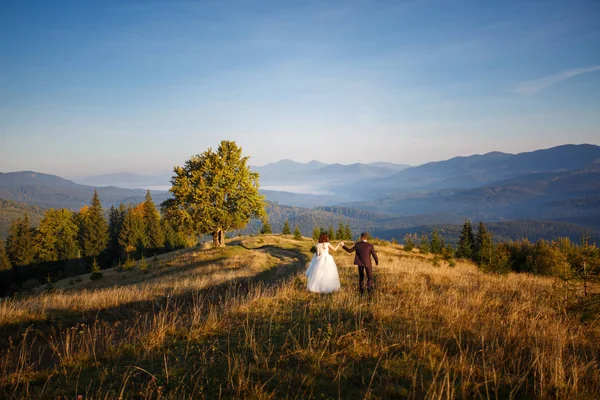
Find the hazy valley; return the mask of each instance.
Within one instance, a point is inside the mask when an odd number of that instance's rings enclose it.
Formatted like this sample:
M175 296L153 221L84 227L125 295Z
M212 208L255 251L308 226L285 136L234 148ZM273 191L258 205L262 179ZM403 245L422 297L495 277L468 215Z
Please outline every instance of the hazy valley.
M589 229L593 237L599 238L600 213L600 147L593 145L567 145L548 149L517 154L493 153L456 158L412 167L403 164L381 163L341 165L317 162L301 163L288 160L251 168L260 174L262 192L270 203L268 210L274 228L279 230L286 218L292 226L296 225L308 236L314 226L336 225L341 222L350 224L354 233L364 230L384 239L402 239L405 233L428 232L437 227L454 240L464 219L487 221L498 240L518 239L525 236L537 239L567 236L576 239L584 229ZM23 213L29 207L79 209L88 202L95 186L106 208L120 203L135 204L143 200L145 188L168 187L168 177L135 175L123 173L85 178L80 181L101 183L107 186L82 185L56 176L30 172L0 173L0 198L18 203L1 203L0 235L5 235L12 217ZM171 196L166 190L151 190L157 205ZM254 220L243 232L253 233L258 231L260 223ZM116 187L120 183L127 184L130 188ZM36 211L32 210L34 223Z

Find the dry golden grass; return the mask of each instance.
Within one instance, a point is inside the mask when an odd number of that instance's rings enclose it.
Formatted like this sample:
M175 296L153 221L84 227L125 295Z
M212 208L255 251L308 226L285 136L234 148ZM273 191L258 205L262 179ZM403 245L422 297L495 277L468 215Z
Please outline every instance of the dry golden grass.
M378 246L381 264L376 270L376 293L363 298L358 294L356 271L350 254L335 252L343 290L327 296L306 292L303 266L311 242L272 237L249 238L236 242L246 247L194 253L188 260L174 260L170 268L182 271L154 277L128 286L46 295L46 308L34 308L35 299L14 300L3 318L3 324L29 314L60 319L64 309L80 310L93 305L94 296L116 297L117 306L126 306L141 299L156 301L155 309L138 313L125 320L100 319L89 324L75 324L47 333L31 330L15 339L14 344L5 351L0 364L2 392L6 398L50 397L81 394L89 398L426 398L598 398L600 394L600 331L597 323L582 324L575 315L566 315L549 279L525 274L500 276L482 274L473 264L458 262L456 267L433 266L430 258L414 253L407 255L397 245ZM224 288L223 281L256 275L250 285L237 281ZM76 302L51 296L80 296ZM231 274L222 270L236 265Z

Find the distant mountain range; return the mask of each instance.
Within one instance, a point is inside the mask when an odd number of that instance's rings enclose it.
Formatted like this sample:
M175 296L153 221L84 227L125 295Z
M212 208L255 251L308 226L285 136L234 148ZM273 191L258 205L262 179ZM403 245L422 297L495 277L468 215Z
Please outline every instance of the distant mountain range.
M361 226L385 236L402 234L418 227L459 225L465 218L497 223L504 227L503 234L517 229L508 222L512 220L530 221L519 224L518 232L536 232L541 235L539 220L552 221L552 234L563 231L571 236L585 227L595 230L600 226L600 146L586 144L558 146L554 148L514 154L495 152L451 159L412 167L402 164L380 163L340 165L314 161L303 163L287 160L251 168L260 174L261 190L279 214L295 220L304 231L312 224L347 220L359 231ZM112 186L83 185L56 176L32 172L0 173L0 198L45 208L64 207L76 210L89 202L95 186L105 206L142 202L146 192L142 189L128 189ZM134 187L159 185L161 177L130 174L111 174L88 179L100 183L126 181ZM169 192L152 190L152 195L157 204L169 197ZM336 212L328 211L327 207L336 208ZM19 208L12 207L13 214Z
M94 190L96 188L104 205L107 208L113 205L143 202L147 190L141 189L128 189L111 186L97 187L78 184L72 181L57 176L29 171L22 172L0 173L0 199L5 199L45 208L67 208L73 210L79 210L84 204L89 204ZM158 204L171 196L167 191L151 191L154 202Z

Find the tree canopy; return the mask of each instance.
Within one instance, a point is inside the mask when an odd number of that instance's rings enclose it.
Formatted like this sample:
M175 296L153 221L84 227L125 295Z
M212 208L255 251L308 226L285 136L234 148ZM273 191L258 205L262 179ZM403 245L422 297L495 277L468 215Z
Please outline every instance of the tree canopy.
M172 186L170 190L174 197L165 205L169 208L174 209L183 223L190 224L192 229L199 234L208 234L213 236L213 246L224 246L224 236L226 231L232 229L241 229L253 218L259 218L265 215L265 204L264 197L259 192L259 174L251 171L247 165L248 157L243 157L241 148L232 141L222 141L215 152L210 148L202 154L193 156L182 166L175 167L171 182Z

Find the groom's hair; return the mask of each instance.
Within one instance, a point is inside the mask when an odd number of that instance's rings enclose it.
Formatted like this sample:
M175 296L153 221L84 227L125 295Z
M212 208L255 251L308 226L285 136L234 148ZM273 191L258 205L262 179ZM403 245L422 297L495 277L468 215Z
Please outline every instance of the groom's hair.
M360 239L363 240L367 240L368 238L368 233L364 232L362 234L361 232Z

